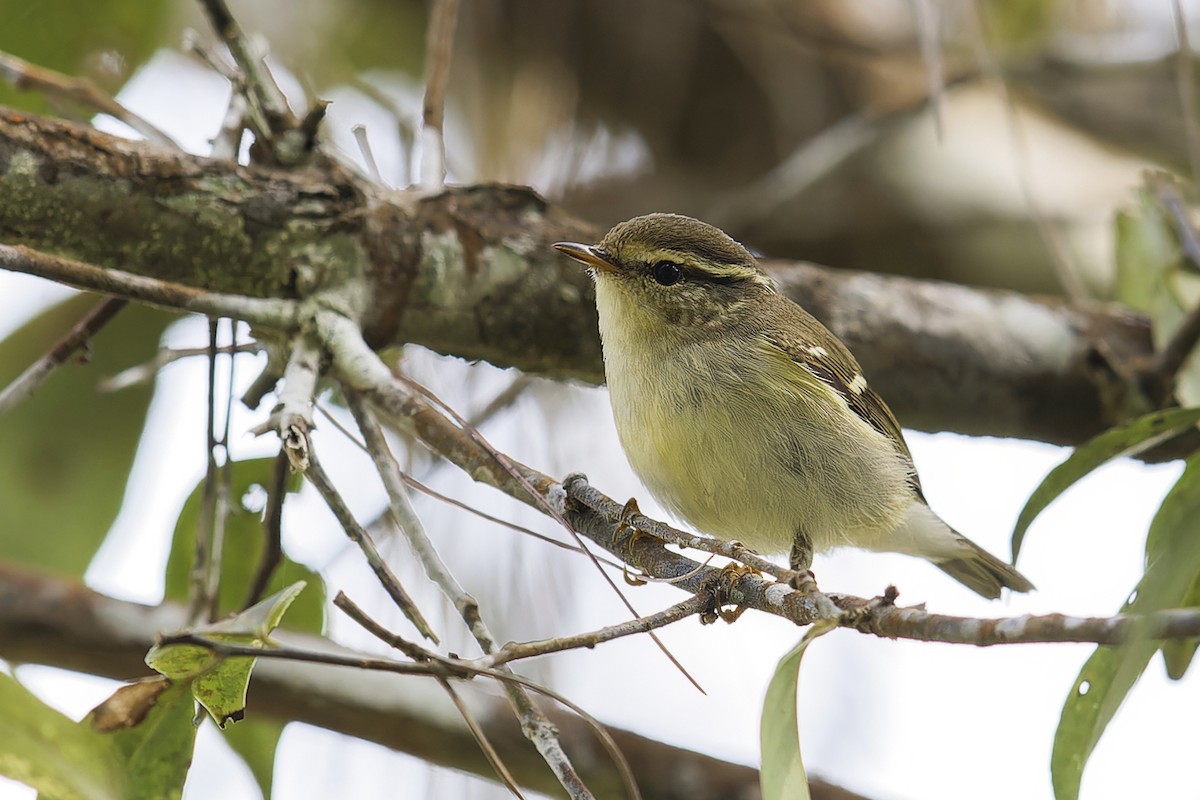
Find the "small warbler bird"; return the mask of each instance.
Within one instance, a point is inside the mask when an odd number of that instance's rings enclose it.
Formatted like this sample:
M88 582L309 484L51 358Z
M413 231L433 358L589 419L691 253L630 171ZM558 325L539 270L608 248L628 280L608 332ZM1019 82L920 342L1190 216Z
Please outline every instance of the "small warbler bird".
M897 419L864 378L857 361L839 339L801 307L783 296L744 247L713 226L677 214L650 214L616 225L598 245L561 242L554 248L592 268L607 382L620 441L636 474L667 509L709 535L740 541L762 553L790 551L790 568L807 575L813 555L842 545L923 557L983 597L997 598L1005 587L1024 593L1034 587L1025 577L951 528L929 508Z

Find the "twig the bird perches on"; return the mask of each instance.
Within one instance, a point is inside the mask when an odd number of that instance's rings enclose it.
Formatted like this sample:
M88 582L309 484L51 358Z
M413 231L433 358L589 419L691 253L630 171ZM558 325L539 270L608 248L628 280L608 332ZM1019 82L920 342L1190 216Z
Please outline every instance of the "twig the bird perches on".
M128 301L120 298L107 298L99 302L43 356L24 370L21 374L0 391L0 416L2 416L34 392L55 369L81 348L123 308L127 305Z
M707 567L665 548L663 540L634 528L622 513L624 506L585 486L581 476L575 476L564 484L523 465L512 463L529 482L524 485L507 472L477 442L392 377L381 364L377 367L364 360L349 360L354 347L335 355L334 367L346 381L362 388L372 404L404 423L425 444L479 481L485 482L534 507L540 507L548 500L563 507L579 532L609 550L618 558L656 577L681 578L674 585L686 591L697 592L707 587L721 587L723 602L767 612L805 625L827 617L812 597L750 570L736 572ZM1075 618L1053 615L987 620L933 614L918 608L903 608L845 595L827 595L842 612L841 625L885 637L986 646L996 644L1096 641L1103 644L1115 644L1128 634L1129 618ZM1193 638L1200 630L1200 610L1166 611L1152 617L1148 627L1172 638ZM526 485L532 485L541 496L533 499Z

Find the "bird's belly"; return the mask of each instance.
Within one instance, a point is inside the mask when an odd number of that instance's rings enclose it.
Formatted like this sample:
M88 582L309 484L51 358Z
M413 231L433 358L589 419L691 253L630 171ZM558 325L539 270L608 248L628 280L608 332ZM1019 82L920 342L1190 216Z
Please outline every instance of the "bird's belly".
M912 494L906 486L907 468L887 440L847 410L849 419L805 418L792 403L765 405L751 385L698 385L694 377L664 384L689 387L685 395L652 397L644 390L627 397L625 381L610 375L609 383L619 435L632 467L656 498L673 513L709 535L738 540L763 553L786 552L801 531L819 552L840 545L875 547L900 523ZM662 375L642 379L664 381ZM850 429L858 423L868 430Z

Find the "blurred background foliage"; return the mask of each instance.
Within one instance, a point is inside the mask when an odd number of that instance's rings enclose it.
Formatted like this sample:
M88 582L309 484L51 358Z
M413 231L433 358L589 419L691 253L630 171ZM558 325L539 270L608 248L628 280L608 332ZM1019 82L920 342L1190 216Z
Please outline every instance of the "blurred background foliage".
M530 183L602 226L649 210L669 209L706 218L765 252L843 267L917 275L1038 292L1072 289L1108 297L1113 284L1111 214L1147 160L1178 170L1190 170L1189 142L1197 137L1183 123L1193 98L1192 61L1178 61L1172 5L1120 0L1046 0L943 2L934 0L637 2L633 0L506 0L466 5L460 17L449 95L451 178L461 182L496 180ZM234 6L244 27L264 38L278 66L294 74L300 93L335 99L333 110L356 100L380 105L395 116L393 128L368 130L374 143L410 141L419 108L427 3L413 0L261 0ZM182 0L94 2L3 0L0 4L0 50L117 88L159 48L178 49L185 28L209 37L195 3ZM39 95L15 98L32 109L45 104ZM407 170L383 176L395 184L408 182ZM12 91L0 88L0 102L14 102Z

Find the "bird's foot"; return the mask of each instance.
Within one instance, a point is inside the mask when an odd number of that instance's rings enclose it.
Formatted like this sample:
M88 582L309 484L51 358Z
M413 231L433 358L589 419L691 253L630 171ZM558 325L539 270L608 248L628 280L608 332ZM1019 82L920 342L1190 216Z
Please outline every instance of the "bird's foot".
M788 579L788 584L794 589L805 594L814 594L820 591L817 585L814 573L810 570L803 571L794 571Z

